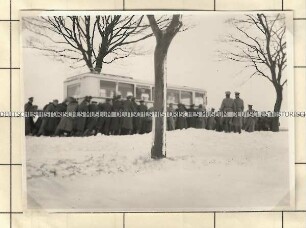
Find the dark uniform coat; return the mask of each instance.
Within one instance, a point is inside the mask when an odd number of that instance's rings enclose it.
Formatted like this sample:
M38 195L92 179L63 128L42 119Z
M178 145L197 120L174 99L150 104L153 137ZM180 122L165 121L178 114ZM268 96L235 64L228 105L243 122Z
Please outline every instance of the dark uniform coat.
M97 104L92 104L92 103L88 105L89 112L90 112L95 115L94 116L88 117L87 120L86 125L86 129L90 131L95 130L96 130L97 127L98 119L100 117L96 116L96 115L98 111L98 107Z
M100 116L98 120L98 131L104 134L108 135L110 130L110 126L112 117L108 117ZM100 112L104 112L108 113L112 111L112 105L108 102L104 102L106 103L99 104L98 107L98 111Z
M170 131L175 130L175 120L173 116L168 116L167 119L167 130L169 130ZM172 115L175 111L174 108L168 107L167 106L167 112L170 114L168 115Z
M187 110L189 114L188 118L187 119L187 123L189 128L196 128L197 117L195 116L193 116L193 114L196 110L192 107L191 108Z
M68 132L72 132L74 129L75 123L74 125L75 118L71 116L63 116L61 119L59 124L57 128L62 131ZM78 105L78 104L75 100L74 102L70 102L67 106L67 113L71 113L72 116L72 113L77 111Z
M199 129L205 129L206 127L207 122L207 118L206 117L202 117L198 116L197 118L196 116L196 128ZM197 108L195 111L199 113L200 116L205 110L204 108L203 108Z
M133 130L133 118L131 117L123 117L122 120L122 129ZM131 113L130 114L135 111L131 100L125 100L123 103L123 112Z
M146 119L145 117L146 121L146 133L148 133L152 131L153 127L153 117L152 117L149 115L147 115ZM150 107L147 112L148 113L152 113L154 111L154 107Z
M66 112L67 108L67 104L64 102L61 103L56 106L56 111L60 113L62 113ZM57 125L58 125L61 119L61 117L56 117Z
M226 125L229 126L229 122L233 119L231 118L221 117L220 115L223 113L220 111L216 112L219 114L215 117L214 117L216 122L215 129L216 131L221 132L226 129L228 129L225 131L229 131L229 127L226 128L224 123L227 119L228 124Z
M119 117L112 117L111 119L110 130L113 131L120 131L121 127L121 118ZM121 112L122 110L122 101L116 99L113 101L112 112Z
M139 128L138 123L139 125L139 117L133 117L133 132L136 133L137 133L137 132ZM135 101L135 100L130 101L132 102L132 106L133 112L135 112L139 111L139 106Z
M187 128L187 121L185 116L181 116L183 114L182 113L186 112L185 108L182 106L178 108L177 111L181 113L180 115L179 114L176 120L176 129L182 129Z
M34 127L34 122L32 117L25 117L25 135L27 135L31 134ZM24 112L31 112L33 108L33 106L31 102L27 102L24 106Z
M245 131L250 132L254 132L255 130L255 126L257 121L256 117L249 116L251 117L246 117L245 120L245 124L244 122L245 126L244 127ZM254 113L254 110L249 110L246 112L250 114Z
M145 133L146 131L146 121L145 117L137 117L137 132L141 134ZM141 115L143 112L144 116L146 112L147 112L148 108L145 104L140 104L138 107L138 111Z
M211 115L214 113L210 112L208 117L207 118L207 122L206 129L209 130L215 130L216 128L216 120L214 116Z
M57 118L55 117L44 117L42 121L41 130L40 134L41 133L45 135L53 135L55 132L57 125ZM47 112L53 113L51 112L56 112L56 106L52 103L51 103L46 107L45 112L49 113Z
M82 116L76 118L76 130L78 133L79 134L83 134L83 133L85 129L87 118ZM89 112L89 110L88 105L86 100L84 100L78 105L77 112L81 113L82 112Z

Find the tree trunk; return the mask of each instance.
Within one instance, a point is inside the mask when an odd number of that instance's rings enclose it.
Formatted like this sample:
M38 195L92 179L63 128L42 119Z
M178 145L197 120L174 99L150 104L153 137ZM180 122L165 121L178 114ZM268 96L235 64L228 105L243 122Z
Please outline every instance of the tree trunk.
M98 54L97 59L96 57L96 62L94 70L94 72L99 73L101 73L103 64L104 54L103 56L102 52L101 50Z
M181 19L181 15L173 15L172 20L168 27L163 30L160 29L153 15L147 15L150 25L154 34L156 38L156 45L154 55L155 77L155 84L154 111L156 112L166 114L166 80L165 76L167 71L166 68L166 61L168 49L172 40L180 29L182 25ZM151 157L155 159L159 159L166 156L166 147L165 149L166 141L166 136L165 132L166 128L166 115L159 117L155 117L155 125L154 140L153 145L151 151Z
M97 57L97 61L95 67L94 72L99 73L101 73L103 64L103 59L98 59Z
M163 39L157 43L154 54L155 74L155 86L154 107L154 111L160 113L166 112L166 77L165 79L166 67L167 53L169 45L168 41ZM151 150L151 158L157 159L165 157L165 154L162 152L165 152L165 131L166 117L155 117L155 128L154 143Z
M282 100L283 100L283 96L282 91L283 93L283 88L282 86L277 84L278 85L273 85L275 86L276 94L276 101L274 107L274 112L280 112L281 108ZM278 132L279 130L279 117L273 117L272 120L272 129L270 129L274 132Z
M98 73L101 73L103 64L103 61L106 55L107 55L108 47L107 42L104 37L103 40L103 41L99 49L98 55L97 55L95 67L94 71Z

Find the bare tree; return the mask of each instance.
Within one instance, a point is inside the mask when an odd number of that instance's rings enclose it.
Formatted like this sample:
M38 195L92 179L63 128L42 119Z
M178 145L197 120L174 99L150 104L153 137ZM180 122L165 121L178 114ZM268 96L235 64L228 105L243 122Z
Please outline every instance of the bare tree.
M157 21L153 15L147 15L148 19L153 32L156 39L156 43L154 55L155 83L154 111L166 113L166 79L165 77L166 73L167 53L172 40L179 31L182 26L182 15L173 15L170 23L165 29L161 29L158 25ZM153 146L151 150L151 157L155 159L163 158L165 156L163 153L165 150L165 131L166 117L165 116L161 117L155 117L155 123L154 142Z
M51 56L60 61L69 60L72 68L87 66L90 71L100 73L104 64L108 64L120 59L127 57L133 52L133 44L153 36L152 32L149 24L144 22L144 16L132 16L112 15L98 16L67 16L39 17L23 18L23 27L34 35L38 35L38 38L33 37L26 42L26 47L37 49L43 51L46 56ZM161 17L158 22L159 24L166 25L167 19Z
M279 13L275 15L256 14L256 16L252 15L247 15L240 19L232 19L227 22L231 23L238 32L237 36L229 35L225 41L232 44L232 51L222 52L222 56L230 60L245 63L245 67L249 68L253 70L251 74L250 78L256 75L264 78L274 86L276 94L276 99L274 107L274 112L280 112L283 98L283 88L287 81L284 77L284 70L287 65L286 44L285 33L286 31L285 18L284 14ZM279 131L279 118L273 118L272 123L272 131Z

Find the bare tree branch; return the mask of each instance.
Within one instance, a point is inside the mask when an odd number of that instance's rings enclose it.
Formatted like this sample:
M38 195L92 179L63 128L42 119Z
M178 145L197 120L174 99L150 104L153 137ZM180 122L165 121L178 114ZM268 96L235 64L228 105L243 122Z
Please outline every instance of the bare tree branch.
M45 52L60 53L59 57L74 59L78 59L82 58L88 68L93 72L101 72L103 63L109 64L119 59L125 58L131 54L135 54L133 45L154 36L149 23L144 20L144 16L105 15L98 15L94 17L90 16L70 16L64 17L60 16L46 17L23 18L23 28L32 34L31 40L27 43L27 47L36 49ZM161 16L156 22L157 26L165 27L170 21L169 17ZM67 49L74 50L74 56L63 55L62 50ZM120 46L130 50L123 52L120 51ZM39 39L35 39L38 35ZM109 56L107 61L107 56Z

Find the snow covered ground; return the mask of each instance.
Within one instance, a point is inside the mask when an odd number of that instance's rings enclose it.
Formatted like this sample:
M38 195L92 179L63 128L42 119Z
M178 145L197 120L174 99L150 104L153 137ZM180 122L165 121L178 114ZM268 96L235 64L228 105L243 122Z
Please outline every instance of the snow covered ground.
M260 132L236 134L229 134L199 129L187 129L167 133L167 158L160 160L151 160L150 153L152 134L125 136L95 136L82 138L34 137L26 137L28 208L41 208L61 211L65 210L132 211L186 211L264 208L273 208L277 206L285 206L289 204L289 159L288 132Z

